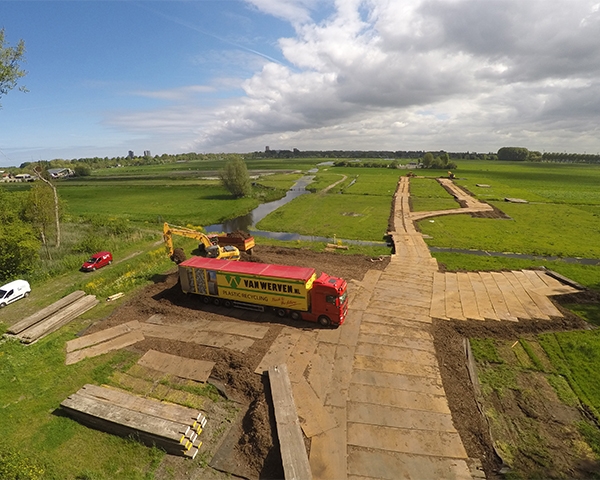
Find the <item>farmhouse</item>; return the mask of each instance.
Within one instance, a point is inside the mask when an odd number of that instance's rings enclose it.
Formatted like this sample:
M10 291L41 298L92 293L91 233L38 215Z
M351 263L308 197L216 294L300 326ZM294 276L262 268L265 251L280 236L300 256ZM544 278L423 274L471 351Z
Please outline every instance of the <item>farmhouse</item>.
M70 177L74 176L74 172L72 169L68 168L55 168L53 169L48 169L48 171L49 175L53 178L63 178Z

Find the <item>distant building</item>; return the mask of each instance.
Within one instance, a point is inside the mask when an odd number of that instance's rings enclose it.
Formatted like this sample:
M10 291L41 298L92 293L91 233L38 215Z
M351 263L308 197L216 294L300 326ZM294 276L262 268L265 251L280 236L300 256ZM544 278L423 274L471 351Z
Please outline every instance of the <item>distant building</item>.
M56 168L54 169L48 169L48 173L51 177L52 178L63 178L70 177L74 176L74 172L72 169L68 168Z
M149 150L145 150L144 153L144 157L151 157L151 151Z
M128 150L128 157L129 159L133 159L134 155L134 152L130 150L129 152Z

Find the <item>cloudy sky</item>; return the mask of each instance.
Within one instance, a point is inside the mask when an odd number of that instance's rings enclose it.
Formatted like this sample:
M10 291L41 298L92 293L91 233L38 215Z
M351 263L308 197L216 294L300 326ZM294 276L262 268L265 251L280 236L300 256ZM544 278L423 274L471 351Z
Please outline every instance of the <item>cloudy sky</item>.
M23 38L27 48L24 83L29 93L14 90L0 99L0 166L42 159L117 156L151 150L152 154L187 152L244 152L271 149L404 149L490 152L504 146L522 146L539 151L600 152L600 0L272 0L66 1L0 0L0 25L10 46Z

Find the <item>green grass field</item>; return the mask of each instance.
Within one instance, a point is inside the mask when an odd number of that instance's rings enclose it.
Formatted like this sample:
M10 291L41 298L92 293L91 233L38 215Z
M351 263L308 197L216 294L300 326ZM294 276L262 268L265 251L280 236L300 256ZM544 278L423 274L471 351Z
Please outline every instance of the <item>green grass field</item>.
M113 266L87 275L76 271L84 254L73 253L54 273L44 273L29 301L31 312L80 287L103 298L118 291L133 292L173 267L159 243L162 220L176 224L209 225L246 213L263 201L280 196L302 175L278 173L260 178L253 198L232 200L216 181L201 180L202 173L221 168L217 163L175 164L98 171L89 179L59 182L59 190L69 222L65 229L65 249L93 239L92 232L100 233L117 255ZM15 478L64 479L151 479L163 454L133 442L90 430L55 413L61 400L87 382L103 383L113 371L123 371L136 359L129 353L116 353L68 366L64 366L64 343L92 322L107 316L120 302L110 305L105 302L80 319L34 345L26 347L6 340L0 343L0 405L2 409L0 435L0 478L7 463L32 474ZM511 220L479 219L461 215L422 221L420 227L431 246L517 252L541 255L600 258L600 167L592 166L461 161L456 172L459 184L508 214ZM391 202L399 178L406 171L372 168L344 168L321 166L312 187L316 193L299 197L262 220L257 228L321 236L373 241L380 241L387 228ZM595 331L548 334L539 340L557 372L564 372L564 378L553 372L550 376L566 400L569 389L595 409L600 409L597 374L600 370L599 341ZM589 287L600 289L600 267L593 266L436 252L435 257L450 270L488 270L528 268L542 264ZM517 345L519 366L509 368L488 338L474 348L482 361L500 364L500 371L489 371L483 380L501 389L513 389L516 370L540 370L523 343ZM410 196L415 210L437 210L459 207L433 179L412 179ZM306 171L321 160L311 159L249 161L249 169ZM571 307L591 323L600 324L599 307L575 305ZM266 241L258 237L256 243L323 249L323 243ZM351 247L349 253L380 255L390 251L384 248ZM0 314L0 322L11 323L24 312L8 308ZM524 198L532 203L522 205L503 202L504 197ZM175 241L189 253L195 242L180 238ZM320 192L346 175L347 179L326 194ZM29 186L20 185L9 188L16 195L24 194ZM137 233L117 233L123 223ZM476 187L487 183L491 188Z

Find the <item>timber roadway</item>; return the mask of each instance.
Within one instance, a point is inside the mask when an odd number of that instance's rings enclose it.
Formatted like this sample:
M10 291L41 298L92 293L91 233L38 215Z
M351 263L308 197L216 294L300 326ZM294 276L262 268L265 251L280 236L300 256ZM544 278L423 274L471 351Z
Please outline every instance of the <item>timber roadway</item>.
M394 201L394 231L390 232L395 244L395 254L384 271L370 271L351 297L348 317L336 340L335 368L324 404L325 408L335 419L338 426L312 437L309 461L314 479L418 479L451 478L460 479L483 478L482 471L474 467L453 424L436 357L431 327L432 323L431 310L434 280L438 267L420 233L415 230L409 206L409 178L401 177ZM489 210L491 206L474 201L466 208L460 209L460 213Z

